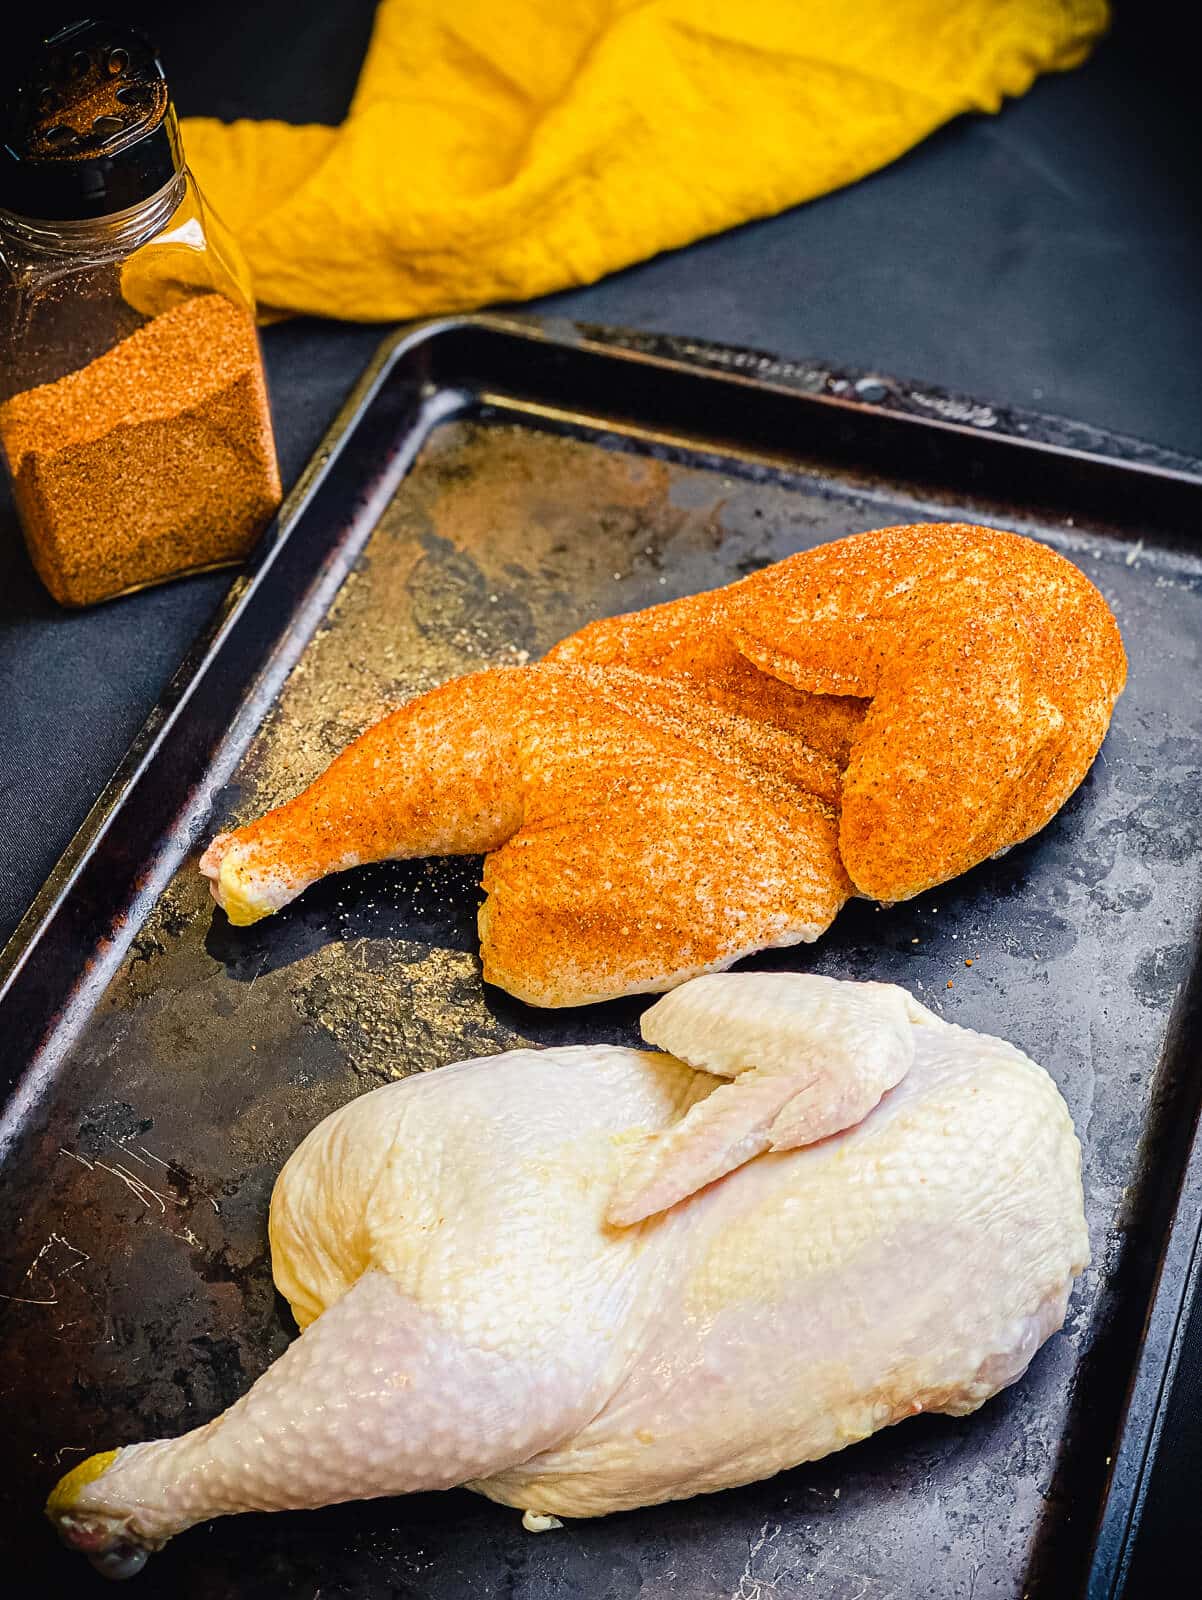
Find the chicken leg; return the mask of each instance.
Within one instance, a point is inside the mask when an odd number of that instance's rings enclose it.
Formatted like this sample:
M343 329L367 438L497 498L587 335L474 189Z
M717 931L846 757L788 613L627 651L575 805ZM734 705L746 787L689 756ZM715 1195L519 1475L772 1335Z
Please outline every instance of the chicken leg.
M851 890L838 856L834 804L838 781L835 765L785 733L692 699L682 686L628 672L549 666L490 671L457 680L395 712L356 741L300 796L236 833L219 835L200 862L232 921L243 924L267 915L328 872L393 857L487 852L479 924L485 978L529 1002L552 1007L662 989L762 948L813 940L827 927Z

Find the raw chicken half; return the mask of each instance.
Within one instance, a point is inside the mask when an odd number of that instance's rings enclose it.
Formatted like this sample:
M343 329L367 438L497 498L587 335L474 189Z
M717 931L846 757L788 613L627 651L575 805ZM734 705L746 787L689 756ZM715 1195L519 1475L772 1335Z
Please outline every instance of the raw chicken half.
M945 1023L895 987L775 973L697 979L651 1009L644 1030L735 1081L726 1084L670 1055L604 1046L516 1051L393 1083L352 1101L313 1130L285 1165L272 1199L270 1230L275 1277L304 1333L230 1411L181 1438L139 1443L92 1458L62 1480L46 1508L63 1537L115 1576L137 1569L147 1552L193 1524L230 1512L304 1507L462 1485L535 1515L588 1517L738 1485L825 1455L921 1410L966 1414L1018 1377L1063 1319L1072 1282L1088 1261L1078 1145L1065 1104L1047 1073L1009 1043ZM641 1196L643 1212L691 1187L687 1198L621 1228L606 1213Z

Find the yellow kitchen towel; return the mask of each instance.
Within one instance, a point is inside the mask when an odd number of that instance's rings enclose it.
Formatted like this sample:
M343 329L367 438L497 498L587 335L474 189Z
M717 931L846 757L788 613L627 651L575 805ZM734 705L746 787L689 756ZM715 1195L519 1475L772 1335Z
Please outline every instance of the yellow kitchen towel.
M520 299L590 281L641 259L829 191L882 167L958 112L998 110L1004 96L1024 93L1040 72L1079 64L1107 22L1106 0L454 0L383 0L349 116L340 128L190 118L184 124L185 151L203 190L245 247L263 308L363 320L400 318Z

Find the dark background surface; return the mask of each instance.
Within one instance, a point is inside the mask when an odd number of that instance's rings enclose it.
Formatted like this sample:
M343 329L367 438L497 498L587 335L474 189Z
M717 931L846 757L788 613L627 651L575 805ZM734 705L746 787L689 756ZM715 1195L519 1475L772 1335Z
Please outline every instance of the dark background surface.
M991 401L1054 411L1202 456L1202 225L1198 213L1196 99L1171 6L1121 10L1117 29L1078 72L1046 78L996 118L961 118L884 172L819 201L536 304L533 309L586 320L675 332L926 380ZM192 579L79 614L60 611L35 581L6 494L0 502L0 724L7 758L0 766L0 939L10 933L229 583L228 574ZM180 113L337 122L350 99L374 9L360 0L318 9L272 0L257 4L157 5L147 3L98 8L146 25L160 44ZM302 320L266 330L264 340L284 482L293 482L384 330ZM1175 1556L1194 1527L1202 1454L1197 1398L1202 1386L1202 1317L1196 1316L1184 1362L1186 1381L1167 1429L1128 1595L1167 1593ZM38 9L39 32L71 19L76 9ZM14 62L28 24L6 25L5 55Z

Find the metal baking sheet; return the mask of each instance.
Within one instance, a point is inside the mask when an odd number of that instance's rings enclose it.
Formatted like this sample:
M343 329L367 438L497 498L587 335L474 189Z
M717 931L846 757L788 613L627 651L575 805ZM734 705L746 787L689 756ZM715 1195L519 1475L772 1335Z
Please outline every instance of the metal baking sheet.
M875 526L941 517L985 521L1043 538L1084 568L1113 604L1130 651L1131 678L1099 760L1061 814L1035 840L943 887L892 909L853 901L818 944L757 957L752 964L901 982L950 1019L1012 1038L1053 1072L1081 1134L1093 1264L1073 1295L1068 1321L1021 1381L967 1420L923 1416L825 1460L736 1491L528 1536L515 1513L460 1491L286 1515L228 1518L174 1540L136 1582L139 1596L599 1596L950 1600L1111 1594L1120 1577L1155 1438L1198 1226L1197 1185L1182 1190L1202 1088L1193 1060L1202 704L1194 689L1202 624L1202 481L1150 448L866 375L678 342L478 317L426 326L393 339L367 374L272 533L5 953L0 1010L9 1096L0 1132L0 1378L6 1418L0 1509L17 1593L44 1594L89 1578L36 1515L51 1482L87 1451L194 1427L238 1397L294 1335L271 1281L264 1226L273 1178L302 1135L336 1105L388 1078L524 1043L634 1039L643 1001L539 1013L482 984L476 952L477 861L415 862L364 869L318 886L274 920L236 931L213 908L195 862L207 837L290 795L387 707L458 672L534 658L584 621L724 583L800 548Z

